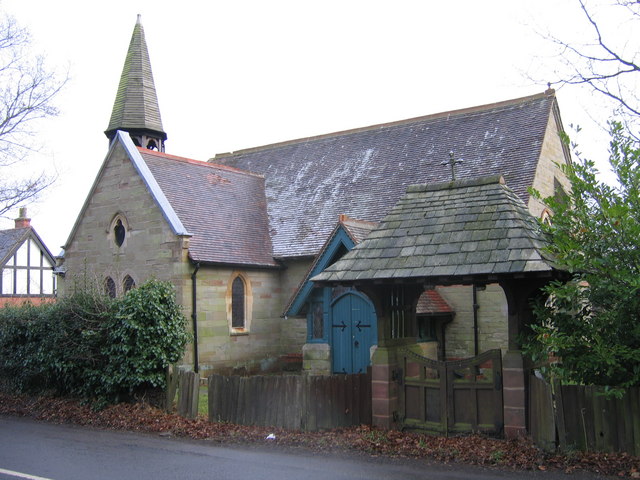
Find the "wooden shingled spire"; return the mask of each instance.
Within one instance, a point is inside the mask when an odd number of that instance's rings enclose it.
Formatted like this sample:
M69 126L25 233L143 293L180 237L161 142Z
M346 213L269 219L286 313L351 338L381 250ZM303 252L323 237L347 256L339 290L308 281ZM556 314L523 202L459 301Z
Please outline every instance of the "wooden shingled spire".
M142 24L138 15L124 64L109 124L105 134L111 143L118 129L128 132L135 144L153 150L164 151L164 145L167 135L163 129L149 55Z

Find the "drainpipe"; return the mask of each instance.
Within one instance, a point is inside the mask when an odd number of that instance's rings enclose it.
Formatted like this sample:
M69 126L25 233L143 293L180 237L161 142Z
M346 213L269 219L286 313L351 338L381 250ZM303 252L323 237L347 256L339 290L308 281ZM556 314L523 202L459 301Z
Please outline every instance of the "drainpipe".
M191 276L192 282L192 317L193 339L194 367L194 372L197 373L199 372L198 354L198 344L197 321L197 285L196 276L198 271L201 265L197 262L195 264L195 268Z
M478 311L479 307L477 297L477 291L478 289L475 283L472 287L473 297L473 321L474 343L474 356L479 356L479 349L478 328Z

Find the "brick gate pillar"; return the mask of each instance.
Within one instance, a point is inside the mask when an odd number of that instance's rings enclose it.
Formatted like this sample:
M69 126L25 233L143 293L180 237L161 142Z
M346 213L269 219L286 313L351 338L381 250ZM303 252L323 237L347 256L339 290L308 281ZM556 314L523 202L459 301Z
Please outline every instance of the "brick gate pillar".
M394 427L394 414L398 409L398 402L399 398L398 383L393 380L393 372L398 368L395 351L395 347L384 347L378 346L372 358L372 422L374 426L389 429Z
M526 398L525 375L522 355L520 351L510 350L504 356L502 361L503 375L503 404L504 426L504 434L507 439L511 439L526 434Z
M398 363L398 350L416 344L416 333L417 329L415 311L418 299L424 290L424 286L420 284L398 285L390 285L381 284L360 287L373 302L376 312L378 328L378 345L372 357L372 424L387 429L396 428L397 418L400 412L400 385L394 375L402 376L401 367ZM396 325L403 324L401 328Z
M514 438L527 433L527 378L528 374L520 347L521 333L525 327L531 323L533 316L530 304L532 298L539 292L541 287L546 283L547 279L528 279L524 278L507 280L499 282L506 296L508 307L508 349L503 358L503 397L504 433L506 438Z

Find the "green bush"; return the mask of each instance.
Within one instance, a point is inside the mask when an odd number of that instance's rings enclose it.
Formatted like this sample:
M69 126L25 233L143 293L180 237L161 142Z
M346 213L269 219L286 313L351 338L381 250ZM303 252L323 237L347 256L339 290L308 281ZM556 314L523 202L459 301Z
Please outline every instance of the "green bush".
M102 403L126 400L149 388L164 387L166 366L180 360L189 337L186 330L186 323L170 283L151 280L117 299L86 289L60 299L57 303L38 306L6 307L0 310L0 373L16 390L35 393L52 392L63 395L72 395L94 402Z
M566 282L553 282L545 287L546 301L536 304L534 311L536 322L531 326L532 334L522 346L533 360L544 365L548 359L555 359L550 365L544 367L564 382L606 386L610 394L621 395L624 389L640 385L640 141L620 124L612 122L609 165L616 181L611 185L599 179L599 173L594 162L577 156L573 163L561 166L572 186L566 196L544 199L554 212L552 224L541 225L550 238L547 250L572 277Z

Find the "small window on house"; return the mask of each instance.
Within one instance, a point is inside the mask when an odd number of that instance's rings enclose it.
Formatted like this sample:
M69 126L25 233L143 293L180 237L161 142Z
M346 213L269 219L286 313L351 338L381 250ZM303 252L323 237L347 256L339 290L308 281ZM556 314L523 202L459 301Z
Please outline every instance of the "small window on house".
M323 304L319 302L312 304L312 309L311 313L312 321L312 339L324 339L324 325Z
M111 277L107 277L105 281L105 291L107 295L111 298L115 298L116 296L116 286L115 282Z
M121 247L124 242L125 238L125 235L126 231L121 219L118 219L114 227L114 238L115 242L118 247Z
M135 282L133 278L131 276L127 275L124 279L123 284L123 290L125 293L129 291L134 288L136 287Z
M241 329L245 328L245 286L243 281L239 275L233 280L232 287L232 303L231 308L232 318L231 325L233 329Z

